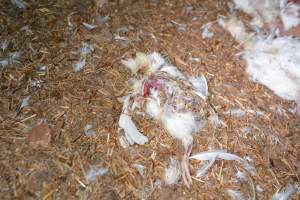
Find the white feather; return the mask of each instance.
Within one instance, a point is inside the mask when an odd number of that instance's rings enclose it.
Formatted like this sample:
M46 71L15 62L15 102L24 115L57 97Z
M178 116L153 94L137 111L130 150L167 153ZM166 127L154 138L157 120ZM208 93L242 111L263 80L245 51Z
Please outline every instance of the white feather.
M247 67L246 71L250 76L253 81L263 84L270 89L276 94L284 99L297 101L299 99L300 89L300 40L289 37L278 37L276 38L271 35L267 37L262 35L255 35L244 44L245 51L243 53L243 57L246 61ZM239 43L243 44L243 37L249 35L245 32L245 28L242 22L233 17L228 20L219 19L219 23L233 35Z
M97 177L102 176L103 176L108 173L108 169L106 168L100 167L100 168L93 166L87 171L86 176L85 176L88 181L92 182L97 180Z
M131 70L132 74L136 74L136 73L138 70L139 65L138 64L135 59L130 58L130 59L125 60L121 60L121 63L127 67L127 68Z
M208 23L203 26L202 27L203 31L202 29L202 37L203 39L208 38L210 38L214 36L214 33L209 30L211 27L212 23L210 22Z
M229 153L226 152L226 150L220 149L214 149L216 150L211 150L203 152L198 153L193 155L194 156L190 156L190 159L194 159L204 161L209 161L223 159L221 160L237 161L241 163L247 171L251 173L253 175L257 174L256 173L253 167L247 161L236 155ZM209 169L208 168L204 170L203 171L205 172ZM203 173L202 170L200 170L200 174Z
M205 76L202 75L198 77L190 77L189 80L191 83L194 89L196 94L205 100L205 98L206 100L209 94L208 91L208 86L207 81L205 77Z
M159 120L161 113L161 109L159 103L159 99L153 98L149 98L146 105L146 113L152 117L153 118L157 120Z
M232 108L234 109L230 109L224 112L225 115L230 115L238 118L243 117L245 116L246 112L244 110L237 108Z
M260 193L264 191L264 190L260 185L256 185L256 187L255 188L258 193Z
M125 60L121 60L121 63L131 70L132 75L133 74L136 74L141 68L142 67L151 67L147 65L149 65L149 61L147 55L143 53L138 52L137 51L136 56L133 60L132 58Z
M73 70L76 72L78 72L84 68L86 64L86 60L87 59L83 58L81 59L75 63L73 65Z
M174 66L169 64L167 65L163 65L165 66L161 67L160 71L163 72L167 73L168 74L174 78L179 78L183 79L186 77Z
M132 167L136 169L142 177L143 175L144 177L144 171L146 167L140 164L135 163L131 165L133 166Z
M273 21L279 16L280 12L280 4L282 0L234 0L236 7L236 8L241 10L254 17L262 16L265 22L269 23Z
M274 92L279 96L285 99L290 100L298 100L300 92L300 40L288 37L269 38L257 37L257 39L253 41L252 47L246 49L243 56L246 61L247 65L247 73L249 74L253 81L258 82L266 86Z
M163 65L167 64L166 60L162 57L162 55L156 52L154 52L150 54L146 57L149 59L150 63L150 71L153 73L159 70Z
M217 127L221 125L226 126L226 123L224 122L220 119L219 120L219 116L215 113L213 114L208 118L210 123L215 127Z
M96 135L96 133L93 129L93 125L89 124L86 124L85 128L84 126L84 134L88 137L95 137Z
M29 105L29 101L31 97L32 96L28 96L26 97L22 100L19 110L20 109L21 109Z
M1 42L0 46L3 52L4 51L7 49L7 48L9 44L10 43L6 40L5 40Z
M245 199L242 192L234 190L228 189L227 192L231 199L234 200L241 200Z
M299 16L300 8L299 4L292 3L288 3L282 10L281 8L280 17L283 23L284 27L284 28L286 31L293 27L295 27L299 25L300 24L300 20Z
M19 62L18 61L18 60L20 56L20 53L18 52L13 52L9 53L7 57L1 58L0 59L0 64L2 67L6 67L10 65L12 65Z
M194 114L190 112L185 112L187 113L164 113L162 117L161 116L162 123L167 131L174 137L178 139L182 140L184 146L186 147L191 144L193 140L191 135L199 130L199 124L195 118Z
M81 57L82 56L84 56L89 54L93 52L94 50L93 46L88 43L84 42L82 42L82 46L80 50Z
M119 121L119 126L124 130L125 134L125 136L128 141L131 145L135 143L142 145L148 142L148 138L139 132L131 118L131 117L126 114L121 113Z
M197 153L190 157L190 159L203 160L201 161L216 159L230 160L239 161L243 161L243 159L238 156L235 155L230 153L227 153L226 150L218 149L214 150L211 150L203 152Z
M295 189L293 185L290 184L280 192L279 193L275 193L272 198L272 200L289 200L291 196L295 191Z
M175 158L171 158L170 160L170 164L168 166L165 170L165 176L164 178L166 185L170 185L171 186L177 184L181 176L181 168L179 163Z
M216 157L214 157L214 158L210 160L210 161L199 168L196 173L196 177L202 177L214 163L216 159Z
M247 179L247 175L245 173L238 170L236 174L237 179L238 179L242 181L246 181Z
M251 14L255 12L256 8L257 0L234 0L235 5L236 9L239 9L247 13L247 14Z
M90 31L91 30L92 30L98 27L97 25L89 24L84 22L82 23L85 28Z
M221 16L219 16L217 21L219 25L225 29L230 32L230 33L235 39L238 43L243 44L247 42L251 36L251 34L248 34L242 21L238 20L235 16L230 16L229 18L225 18Z
M26 10L27 6L27 4L22 0L11 0L12 4L14 4L20 9Z

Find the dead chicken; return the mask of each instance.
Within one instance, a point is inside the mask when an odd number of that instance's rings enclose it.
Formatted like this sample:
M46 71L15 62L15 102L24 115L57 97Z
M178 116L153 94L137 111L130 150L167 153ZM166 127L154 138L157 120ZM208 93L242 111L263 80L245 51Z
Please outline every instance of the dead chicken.
M132 113L139 111L139 113L145 113L161 126L172 136L182 141L185 151L181 164L182 170L182 177L185 185L190 189L192 181L189 169L189 157L192 150L193 138L192 134L199 132L207 122L208 116L214 112L207 100L208 94L208 90L206 80L204 76L196 77L189 77L180 72L176 67L169 63L158 53L155 52L150 54L137 53L136 58L121 61L122 63L130 69L134 77L131 81L132 89L130 93L127 97L124 106L123 112Z

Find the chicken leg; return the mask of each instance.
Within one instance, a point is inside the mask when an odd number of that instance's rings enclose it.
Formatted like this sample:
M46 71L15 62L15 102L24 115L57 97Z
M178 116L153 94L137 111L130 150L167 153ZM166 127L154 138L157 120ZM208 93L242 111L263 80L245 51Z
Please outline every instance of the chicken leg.
M189 169L189 159L192 149L192 144L191 144L186 147L188 148L185 148L185 152L181 163L182 171L182 176L184 184L186 185L189 190L192 184L192 180Z
M299 97L296 103L297 103L297 113L300 118L300 97Z

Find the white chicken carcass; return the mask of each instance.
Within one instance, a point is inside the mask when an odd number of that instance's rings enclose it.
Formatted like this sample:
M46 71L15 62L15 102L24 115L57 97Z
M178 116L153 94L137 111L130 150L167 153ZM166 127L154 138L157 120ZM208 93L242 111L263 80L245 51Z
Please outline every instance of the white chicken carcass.
M298 105L297 107L297 111L300 117L300 43L300 39L285 36L281 37L276 37L273 35L252 34L246 32L243 22L239 20L234 16L232 16L227 19L221 17L217 20L221 26L230 32L233 37L244 47L243 56L246 62L247 66L246 70L253 81L263 84L270 89L277 95L284 99L296 101Z
M181 164L182 170L182 177L185 184L189 189L191 187L192 181L189 170L189 156L192 149L193 139L192 135L200 131L202 127L206 124L206 119L213 110L206 100L208 95L206 79L203 77L188 77L183 74L174 66L170 64L158 53L155 52L148 55L142 53L138 53L135 59L122 60L122 63L129 68L135 77L132 81L132 91L128 98L132 101L127 106L126 110L131 112L135 109L139 109L157 122L172 136L182 141L185 151Z

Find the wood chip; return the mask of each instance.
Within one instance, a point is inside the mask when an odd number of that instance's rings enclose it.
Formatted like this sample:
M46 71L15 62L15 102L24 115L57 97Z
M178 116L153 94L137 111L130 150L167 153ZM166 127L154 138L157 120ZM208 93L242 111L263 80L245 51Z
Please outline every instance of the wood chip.
M48 125L44 120L43 122L36 126L28 133L27 138L28 141L30 146L35 149L37 150L41 150L49 147L50 146L51 138L51 130Z

